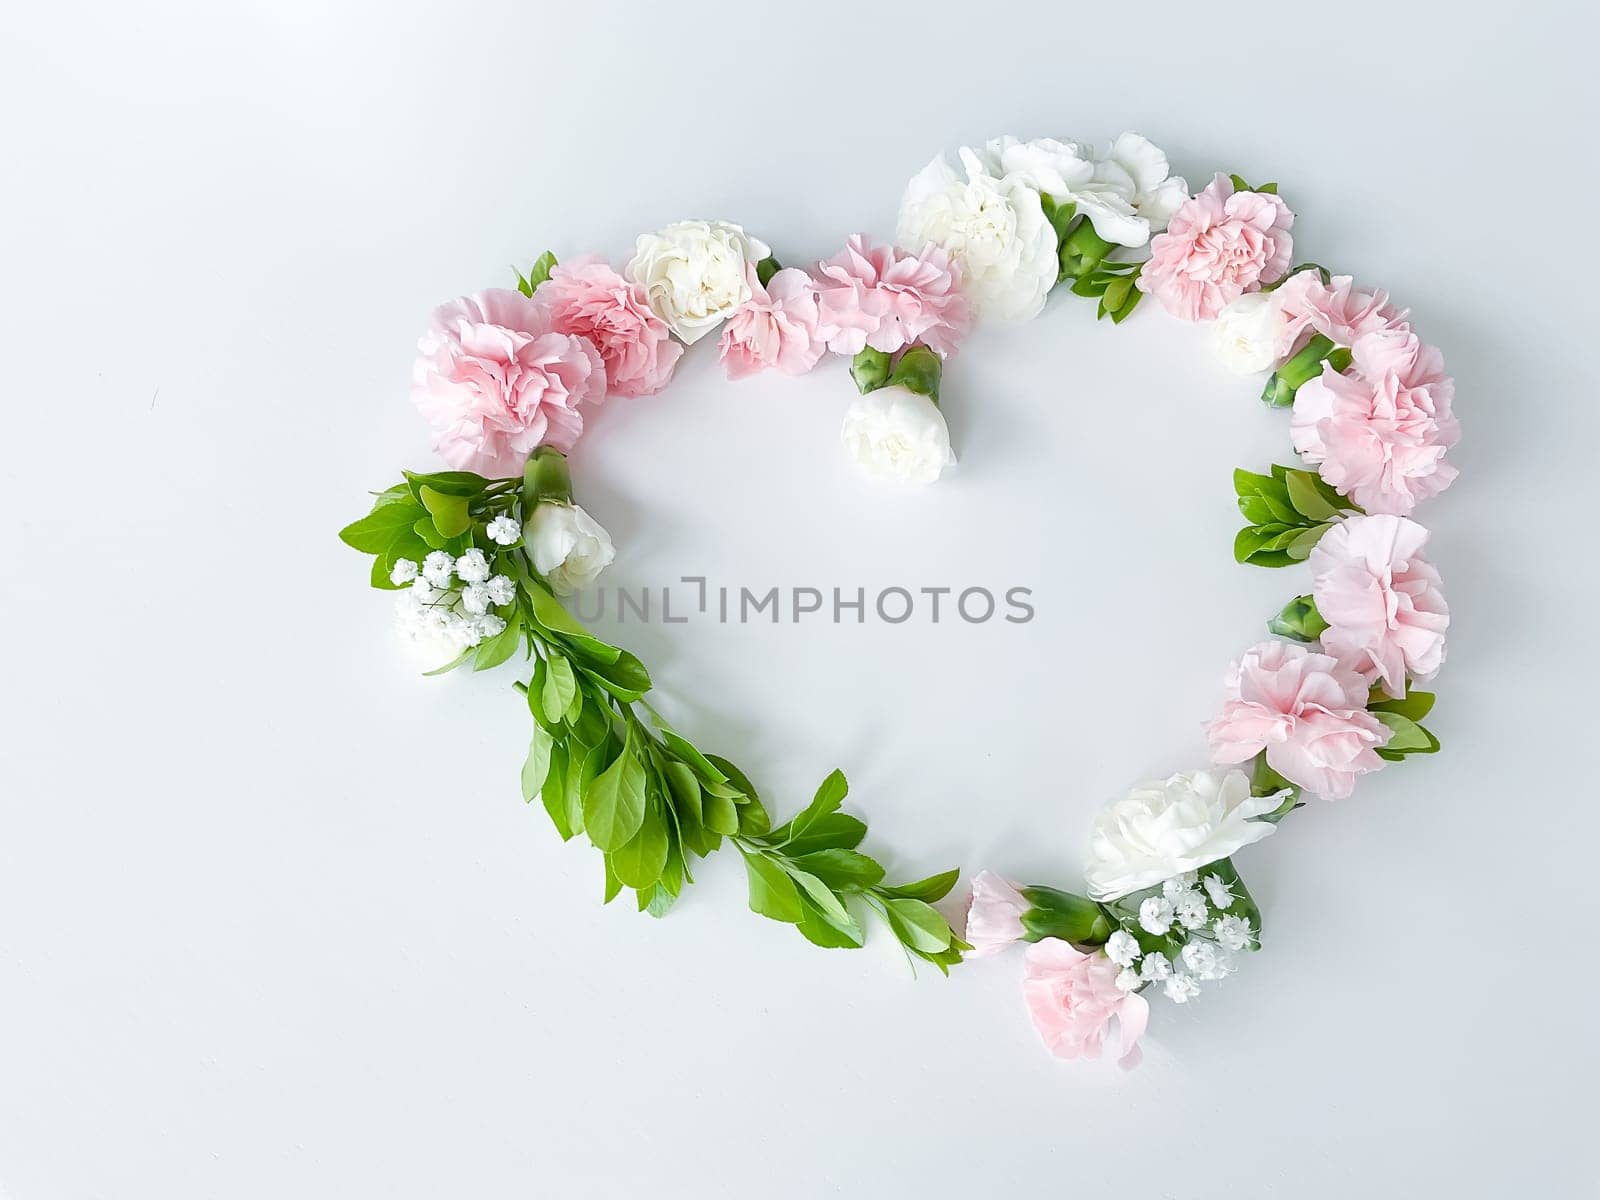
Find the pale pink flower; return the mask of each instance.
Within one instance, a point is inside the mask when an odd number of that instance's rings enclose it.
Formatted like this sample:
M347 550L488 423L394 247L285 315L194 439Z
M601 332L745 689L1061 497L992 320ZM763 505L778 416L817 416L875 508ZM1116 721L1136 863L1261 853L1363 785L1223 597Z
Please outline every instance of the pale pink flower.
M1147 1026L1149 1006L1142 996L1119 989L1115 982L1122 969L1100 950L1085 954L1061 939L1045 938L1027 948L1025 956L1024 999L1034 1025L1051 1053L1063 1059L1098 1058L1111 1020L1117 1018L1119 1025L1119 1064L1127 1069L1137 1065L1141 1055L1138 1044Z
M555 266L548 279L535 290L533 300L549 328L557 332L581 336L592 343L605 363L608 393L633 397L653 395L665 388L684 349L671 338L668 325L649 308L643 289L615 272L599 256L586 256Z
M1183 203L1171 219L1166 232L1151 239L1151 258L1144 266L1136 282L1141 291L1152 294L1173 314L1190 321L1214 319L1233 299L1280 279L1291 266L1293 244L1289 231L1295 216L1277 195L1253 191L1236 192L1229 178L1220 174L1201 192Z
M1014 886L1000 876L985 870L974 878L967 916L965 938L974 947L966 956L975 958L990 955L1020 940L1024 933L1021 917L1029 907L1028 902Z
M1448 448L1459 440L1459 427L1452 413L1453 381L1444 374L1441 354L1404 328L1363 333L1352 346L1352 367L1342 375L1325 363L1321 377L1301 385L1296 394L1291 426L1292 442L1308 464L1315 465L1326 482L1370 512L1407 515L1417 502L1440 492L1455 478L1456 468L1442 460Z
M493 477L519 476L530 453L540 445L551 445L564 453L570 450L583 430L582 405L602 400L606 381L602 357L586 339L550 330L535 303L515 290L493 289L449 302L436 309L418 345L419 355L412 373L412 399L434 429L434 448L449 466Z
M1321 538L1308 559L1313 577L1313 595L1318 611L1329 626L1320 637L1324 649L1379 682L1391 697L1405 696L1408 678L1423 683L1435 676L1443 660L1449 616L1438 572L1422 553L1429 531L1413 521L1392 515L1354 515L1334 526Z
M1362 334L1387 329L1408 329L1405 311L1392 308L1385 291L1365 291L1354 288L1352 276L1334 276L1325 284L1318 270L1309 269L1296 272L1275 291L1283 321L1280 356L1286 358L1300 348L1312 333L1320 333L1338 346L1351 347Z
M720 356L729 379L737 379L772 367L787 375L803 375L815 366L827 347L819 326L819 313L816 284L804 270L788 268L777 271L763 288L752 266L748 279L751 296L730 315L720 339Z
M1331 656L1280 640L1256 645L1231 667L1226 680L1228 695L1220 714L1207 728L1212 754L1219 764L1243 763L1265 749L1267 764L1287 780L1329 800L1350 796L1357 776L1380 769L1384 762L1374 751L1388 742L1391 731L1366 710L1369 687L1361 673Z
M943 249L930 243L917 255L889 246L875 246L862 235L851 235L844 250L819 265L822 323L827 327L831 352L853 356L867 346L891 354L920 341L945 358L950 356L970 328L971 318L966 297L962 294L960 269Z

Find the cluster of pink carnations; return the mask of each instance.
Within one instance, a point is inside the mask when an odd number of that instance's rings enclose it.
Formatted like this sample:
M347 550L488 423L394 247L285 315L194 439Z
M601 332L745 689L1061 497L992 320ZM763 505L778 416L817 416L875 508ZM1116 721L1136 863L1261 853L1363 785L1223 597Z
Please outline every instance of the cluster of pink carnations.
M450 466L492 477L516 476L533 450L546 444L567 454L583 432L586 411L611 396L652 396L667 386L684 349L642 285L623 276L595 255L556 265L530 297L511 289L493 289L445 303L433 312L413 373L413 400L434 429L435 449ZM972 326L959 268L944 250L931 245L914 254L855 235L841 252L810 270L779 268L762 283L756 263L745 263L747 298L726 311L718 350L727 374L733 380L769 369L793 376L810 372L827 352L851 357L867 347L892 354L919 342L948 358Z

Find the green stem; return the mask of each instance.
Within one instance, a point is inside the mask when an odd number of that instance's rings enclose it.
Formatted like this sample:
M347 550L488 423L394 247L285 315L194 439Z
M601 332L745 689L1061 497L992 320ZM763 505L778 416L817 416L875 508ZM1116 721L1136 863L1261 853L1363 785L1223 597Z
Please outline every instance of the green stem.
M1292 405L1297 390L1304 383L1321 374L1322 365L1336 350L1335 344L1329 338L1317 333L1303 348L1282 365L1268 381L1262 396L1263 402L1273 407L1287 407Z
M886 382L929 397L937 404L943 365L937 354L925 345L916 344L905 351L890 373Z
M1100 237L1089 220L1084 217L1061 242L1059 253L1061 279L1080 278L1092 272L1115 248L1116 244Z

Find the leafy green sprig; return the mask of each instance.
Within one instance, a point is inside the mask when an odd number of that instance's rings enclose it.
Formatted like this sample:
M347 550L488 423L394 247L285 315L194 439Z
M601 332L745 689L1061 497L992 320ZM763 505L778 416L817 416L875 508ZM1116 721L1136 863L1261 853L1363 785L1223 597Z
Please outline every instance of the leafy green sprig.
M1236 535L1234 550L1236 561L1267 567L1285 567L1305 560L1322 536L1343 513L1362 510L1323 481L1316 473L1274 464L1267 476L1236 468L1233 474L1239 509L1249 523Z
M1133 311L1144 295L1135 287L1143 262L1114 261L1109 257L1120 247L1098 235L1089 219L1078 214L1074 201L1059 202L1048 194L1040 194L1044 212L1057 234L1059 267L1057 284L1071 282L1070 289L1075 295L1097 299L1097 320L1110 316L1114 324L1121 324Z
M502 515L520 523L541 503L571 503L571 482L564 456L545 447L531 457L521 480L490 480L467 472L407 473L404 481L377 495L372 511L340 532L345 543L374 557L372 584L390 590L394 563L440 550L457 557L474 546L517 585L515 599L494 609L506 627L439 670L451 670L471 659L475 670L498 666L522 648L533 665L529 680L514 685L524 694L534 725L520 780L525 801L539 800L564 841L584 834L603 857L606 903L630 888L640 910L662 917L693 880L692 864L730 842L745 862L752 911L790 925L820 947L853 948L865 944L861 910L876 912L909 955L947 971L968 947L932 905L952 889L959 873L953 870L909 883L888 884L883 866L858 849L868 830L864 822L839 810L848 788L840 771L830 774L807 807L775 829L755 788L732 761L702 751L666 723L644 698L653 688L649 672L636 656L595 636L571 615L532 568L521 546L501 546L488 536L487 523ZM910 354L909 375L926 365Z

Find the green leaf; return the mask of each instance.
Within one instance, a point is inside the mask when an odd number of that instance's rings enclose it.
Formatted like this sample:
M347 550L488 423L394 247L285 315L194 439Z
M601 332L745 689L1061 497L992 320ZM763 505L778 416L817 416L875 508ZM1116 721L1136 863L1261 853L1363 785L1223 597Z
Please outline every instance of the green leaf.
M701 779L709 783L724 784L728 783L728 777L718 768L695 746L672 729L662 726L659 730L659 735L664 743L678 759L689 765Z
M1435 694L1423 691L1412 690L1404 697L1397 699L1391 698L1379 688L1374 688L1369 698L1368 708L1374 712L1389 712L1398 714L1419 723L1432 711L1436 700Z
M641 699L652 687L651 678L641 662L630 651L619 651L617 659L610 663L596 663L584 665L583 670L607 691L619 699L630 702Z
M835 894L833 890L819 878L807 872L794 869L791 863L786 869L807 898L833 922L837 924L842 924L850 919L850 914L841 897Z
M1437 740L1417 723L1408 717L1394 711L1378 710L1371 714L1392 731L1391 739L1381 748L1380 753L1403 756L1412 753L1433 753L1439 748Z
M529 751L522 769L521 778L522 793L524 800L528 802L541 793L550 768L554 742L549 732L535 722Z
M492 481L469 471L448 471L422 474L403 471L413 497L421 503L420 490L425 485L440 494L473 498L482 493Z
M425 514L420 506L405 502L386 501L378 504L367 516L343 528L338 535L343 542L362 553L381 554L387 551L396 538L410 531Z
M756 913L781 922L794 923L801 920L804 912L796 884L778 864L762 855L744 853L749 889L749 907Z
M646 772L637 754L631 726L619 756L585 789L583 796L583 813L585 827L593 844L603 851L614 851L638 833L644 819Z
M623 884L636 889L646 889L660 878L668 856L669 838L668 829L663 815L655 804L649 804L646 809L638 832L610 854L612 870Z
M547 633L560 637L569 650L586 661L602 664L615 663L623 651L593 636L577 620L573 618L541 581L529 580L524 583L524 593L528 596L536 623Z
M424 484L419 490L419 499L432 518L434 526L442 537L449 538L457 537L469 530L472 524L468 509L468 500L464 497L441 493Z
M533 263L526 278L518 271L518 290L530 298L536 289L549 278L552 269L558 262L553 252L546 250Z
M803 833L813 822L838 810L848 793L848 784L842 771L835 769L824 780L817 790L811 803L789 822L791 836Z
M476 649L473 667L475 671L487 670L502 664L514 654L521 642L522 630L522 618L520 609L513 608L503 631L480 643Z
M1338 516L1340 510L1328 501L1310 481L1312 477L1305 471L1291 470L1286 475L1285 483L1290 500L1296 511L1314 522L1325 522Z
M565 745L556 743L553 747L548 771L544 779L540 794L543 805L563 841L569 841L579 831L573 828L569 809L566 802L566 777L568 769L568 751ZM578 813L581 824L581 808Z
M703 800L703 824L712 831L727 836L732 836L738 833L739 829L738 809L732 799L722 794L706 791Z
M802 916L797 926L802 935L815 945L825 948L860 948L865 942L864 932L855 917L847 912L843 921L835 921L808 899L802 897Z
M1320 524L1305 530L1282 547L1289 557L1296 561L1302 561L1308 558L1314 548L1331 526L1327 524Z
M661 768L674 806L681 815L689 816L698 824L704 824L700 784L692 768L678 760L667 760Z
M804 834L787 839L784 843L785 852L793 856L798 856L828 849L854 849L864 838L868 829L865 823L853 816L842 813L833 813L819 819L810 824Z
M796 868L817 877L831 888L862 891L881 883L885 871L881 865L866 855L849 849L829 848L793 857L791 861ZM904 892L899 889L885 889L897 895L906 895L921 899L936 899L945 893L941 892L936 896L922 896ZM952 883L956 873L951 872Z
M886 895L921 900L930 903L941 899L948 894L958 880L960 874L959 869L952 869L925 878L921 880L882 889Z
M953 934L943 917L928 904L920 900L905 898L886 898L884 902L885 912L891 928L900 942L910 948L927 953L937 953L949 948Z
M734 798L738 802L741 796L751 801L759 801L759 796L756 790L742 770L726 758L715 754L710 754L705 756L708 761L738 793Z
M578 690L578 685L571 663L562 655L553 651L548 651L547 666L541 696L541 702L545 718L552 723L562 720L570 707Z

